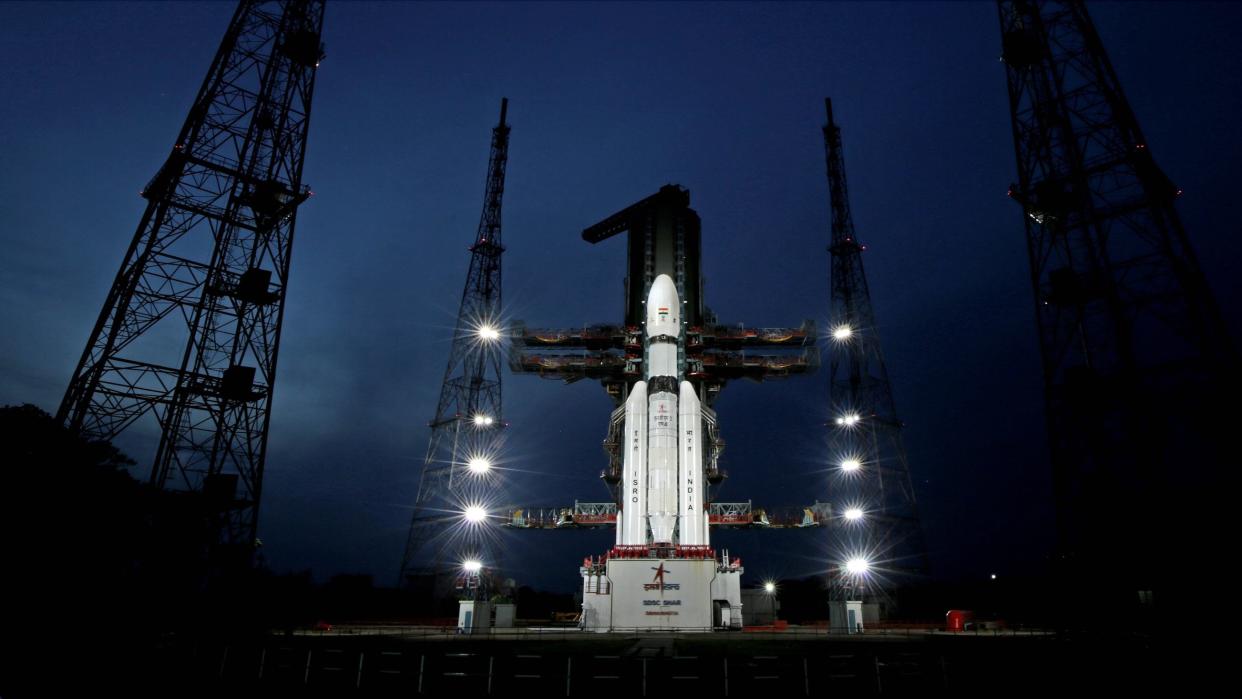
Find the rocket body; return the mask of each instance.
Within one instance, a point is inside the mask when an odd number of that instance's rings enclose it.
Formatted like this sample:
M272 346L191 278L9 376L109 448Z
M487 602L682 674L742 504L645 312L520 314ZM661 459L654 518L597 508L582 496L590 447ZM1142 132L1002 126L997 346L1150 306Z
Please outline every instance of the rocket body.
M623 467L624 496L618 522L617 544L627 546L660 545L707 545L707 525L702 485L703 481L701 426L701 406L692 384L683 380L678 369L679 346L685 340L681 327L680 301L673 281L666 275L659 275L651 285L646 304L644 381L636 382L626 402L625 425L626 440Z
M673 545L678 512L677 499L678 456L677 437L677 395L667 392L662 392L650 396L648 415L648 517L652 543L659 545Z

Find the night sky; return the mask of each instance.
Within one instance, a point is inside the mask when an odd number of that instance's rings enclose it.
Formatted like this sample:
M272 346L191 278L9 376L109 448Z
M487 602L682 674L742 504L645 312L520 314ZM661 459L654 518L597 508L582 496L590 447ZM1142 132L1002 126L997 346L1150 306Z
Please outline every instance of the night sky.
M312 569L320 580L337 573L369 573L388 585L396 576L481 203L490 132L504 95L513 129L504 211L505 314L546 328L621 320L624 242L587 245L580 230L671 182L686 186L702 221L706 302L724 322L783 327L811 317L824 329L828 308L828 210L821 131L824 96L831 96L843 134L852 203L885 352L937 576L960 579L1039 572L1052 543L1052 506L1031 288L1020 211L1004 194L1016 174L995 4L410 4L329 2L305 174L316 195L300 209L259 527L268 563L277 571ZM0 3L0 404L33 403L54 413L145 204L137 193L165 159L233 11L232 3L92 3ZM1242 326L1242 295L1232 282L1239 260L1235 203L1242 143L1237 4L1097 3L1089 7L1157 161L1185 192L1179 209L1232 330ZM719 497L776 506L826 499L827 367L816 375L763 384L731 384L716 405L728 445L722 465L732 474ZM569 385L506 374L507 482L499 500L549 505L608 498L598 478L610 401L596 382ZM511 575L526 584L567 591L577 587L576 562L610 546L612 532L526 532L508 536ZM806 576L827 568L820 536L776 531L714 535L747 563L748 578ZM116 441L147 469L155 444L137 430Z

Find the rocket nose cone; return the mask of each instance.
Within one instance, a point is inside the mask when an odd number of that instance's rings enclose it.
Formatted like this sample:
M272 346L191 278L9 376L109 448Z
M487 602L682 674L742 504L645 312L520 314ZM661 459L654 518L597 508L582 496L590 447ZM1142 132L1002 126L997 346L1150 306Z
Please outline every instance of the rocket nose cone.
M660 274L654 279L649 292L649 298L656 298L658 294L672 296L676 296L676 288L675 284L670 276L666 274Z
M646 333L648 337L663 335L677 337L680 333L680 304L676 287L672 279L668 275L660 274L653 282L650 288L646 305Z

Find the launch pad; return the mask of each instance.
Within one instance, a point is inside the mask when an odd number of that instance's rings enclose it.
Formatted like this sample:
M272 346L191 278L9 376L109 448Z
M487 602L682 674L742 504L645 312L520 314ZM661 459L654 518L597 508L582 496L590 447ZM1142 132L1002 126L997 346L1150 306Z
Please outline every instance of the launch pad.
M583 582L582 629L595 631L648 630L705 631L742 627L741 562L724 551L718 555L710 543L710 527L723 519L714 509L709 492L725 478L716 464L724 447L712 403L728 380L743 377L757 380L812 371L818 364L813 323L805 320L800 328L751 330L720 325L703 303L700 220L689 206L689 191L669 184L651 196L584 230L581 237L592 244L628 232L625 325L597 326L579 331L529 331L522 327L514 338L513 370L571 382L583 378L597 378L618 404L611 416L604 445L610 464L601 476L614 495L615 507L595 507L591 513L573 511L573 525L616 524L615 546L602 556L585 558L579 570ZM807 508L802 526L817 526L825 508ZM521 510L513 511L511 526L529 526ZM748 515L744 524L758 523Z

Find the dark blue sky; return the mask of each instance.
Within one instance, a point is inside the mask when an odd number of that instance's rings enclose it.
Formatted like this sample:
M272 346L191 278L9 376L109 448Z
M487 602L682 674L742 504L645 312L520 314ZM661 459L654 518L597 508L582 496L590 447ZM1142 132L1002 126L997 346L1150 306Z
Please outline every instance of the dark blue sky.
M275 569L373 573L384 583L395 577L480 205L489 138L501 95L511 98L512 145L505 203L505 298L509 316L545 327L619 320L624 254L620 240L593 247L579 240L580 229L671 182L687 186L703 222L706 300L723 321L769 326L827 319L827 202L821 134L823 96L831 96L843 131L853 208L900 414L938 574L955 577L1033 570L1051 545L1051 506L1036 339L1021 218L1004 191L1016 175L994 4L419 4L330 2L305 177L317 194L300 211L260 525L266 554ZM54 411L143 208L138 192L165 158L232 12L232 3L0 3L0 404L31 402ZM1239 259L1235 202L1242 143L1236 33L1242 11L1234 4L1096 3L1092 13L1158 162L1184 190L1181 213L1235 335L1242 319L1242 300L1232 284ZM823 445L827 374L781 382L731 385L717 405L729 445L724 464L732 476L720 497L781 506L827 497ZM505 499L547 504L605 498L597 477L610 402L596 383L565 385L508 375L505 388L511 474ZM610 533L510 536L519 581L569 590L577 585L576 560L607 548ZM802 576L825 568L818 545L805 535L771 533L719 535L757 576ZM119 441L141 462L154 450L138 433Z

